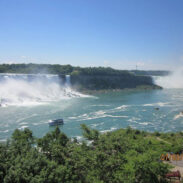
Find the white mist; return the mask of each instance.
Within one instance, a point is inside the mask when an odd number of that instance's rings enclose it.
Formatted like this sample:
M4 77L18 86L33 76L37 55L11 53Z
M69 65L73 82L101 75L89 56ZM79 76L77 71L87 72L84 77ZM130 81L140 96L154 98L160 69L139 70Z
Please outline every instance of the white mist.
M154 77L154 80L155 84L156 84L163 87L164 88L183 88L183 68L179 69L176 69L178 70L174 71L169 75L168 76Z
M63 84L62 85L58 76L47 75L39 77L39 74L38 76L34 75L29 78L30 76L22 75L1 75L0 78L0 102L2 106L5 105L27 105L42 104L46 102L62 100L63 99L68 99L74 97L78 97L82 96L78 93L74 91L69 87Z

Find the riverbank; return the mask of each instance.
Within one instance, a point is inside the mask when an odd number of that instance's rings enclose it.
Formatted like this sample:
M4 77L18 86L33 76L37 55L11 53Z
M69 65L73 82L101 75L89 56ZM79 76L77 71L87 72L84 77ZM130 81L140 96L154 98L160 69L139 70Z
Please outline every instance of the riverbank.
M131 88L117 89L104 89L96 90L80 89L81 90L75 89L78 91L84 94L87 94L92 95L105 93L112 92L129 92L127 91L131 92L135 91L135 92L155 90L162 90L163 88L157 85L151 85L153 86L147 85L141 85L143 86L139 86L135 88Z

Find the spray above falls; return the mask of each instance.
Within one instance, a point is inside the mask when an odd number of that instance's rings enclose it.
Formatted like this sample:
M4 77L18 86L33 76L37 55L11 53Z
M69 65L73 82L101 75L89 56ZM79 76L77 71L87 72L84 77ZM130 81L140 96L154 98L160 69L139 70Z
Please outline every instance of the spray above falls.
M179 69L175 70L177 71L170 72L172 73L167 76L158 76L154 77L154 80L155 84L156 84L163 87L164 88L183 88L183 79L182 81L183 75L183 68Z
M66 80L64 81L57 75L45 75L23 74L0 74L0 102L1 106L12 105L25 105L42 104L46 102L56 101L75 97L79 97L84 96L79 93L73 90L72 89L70 83L70 76L66 76Z

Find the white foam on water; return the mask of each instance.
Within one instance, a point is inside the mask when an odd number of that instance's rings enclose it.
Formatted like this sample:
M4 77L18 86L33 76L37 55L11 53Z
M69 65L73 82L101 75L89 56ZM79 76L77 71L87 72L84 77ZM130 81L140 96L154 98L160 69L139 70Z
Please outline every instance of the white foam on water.
M40 125L45 123L33 123L34 126ZM47 121L47 123L48 123L48 122Z
M21 124L24 125L22 124L27 124L29 123L25 121L27 120L38 115L39 114L34 113L30 115L22 118L17 119L16 122L17 124L18 122L21 126Z
M21 122L23 123L19 123L19 125L27 125L29 123L25 122Z
M92 105L90 106L97 107L106 107L111 105L99 104L97 105Z
M180 112L180 113L174 116L174 120L178 119L183 117L183 112Z
M10 131L8 130L4 130L0 131L0 133L8 133Z
M116 127L112 127L108 130L102 130L99 132L104 133L110 132L116 130L118 129Z
M104 122L101 123L91 124L91 127L95 127L100 126L104 124Z
M142 106L158 106L163 107L164 106L168 106L170 104L167 102L159 102L157 103L145 104Z
M148 125L150 123L146 122L142 122L138 124L142 125Z
M78 119L78 117L68 117L68 119Z
M127 121L131 123L138 123L140 122L136 122L142 119L137 117L133 117L127 120Z
M122 115L114 115L108 114L108 112L111 113L111 110L105 110L107 111L101 110L93 112L83 114L78 116L68 117L68 119L70 119L78 121L92 120L95 119L104 118L108 117L113 118L127 118L130 116Z
M125 109L129 106L125 105L123 105L121 106L114 108L118 110Z
M28 128L28 126L21 126L21 127L17 129L21 130L25 130L23 129Z
M6 142L8 140L6 139L0 139L0 142Z
M106 115L106 117L117 118L128 118L130 116L120 115L117 116L113 115Z

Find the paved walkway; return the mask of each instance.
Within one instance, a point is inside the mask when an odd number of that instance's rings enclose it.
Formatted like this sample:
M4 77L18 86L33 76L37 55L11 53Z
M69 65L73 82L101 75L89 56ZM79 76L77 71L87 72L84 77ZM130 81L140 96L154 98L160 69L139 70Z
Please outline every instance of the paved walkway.
M181 175L181 180L183 180L183 160L179 161L172 161L166 162L169 164L175 167L171 169L171 171L175 171L179 170ZM175 180L176 181L172 181L172 183L179 183L178 179L177 181Z

